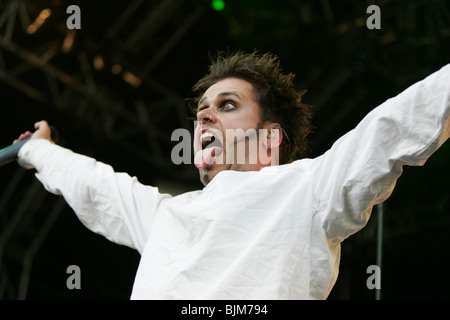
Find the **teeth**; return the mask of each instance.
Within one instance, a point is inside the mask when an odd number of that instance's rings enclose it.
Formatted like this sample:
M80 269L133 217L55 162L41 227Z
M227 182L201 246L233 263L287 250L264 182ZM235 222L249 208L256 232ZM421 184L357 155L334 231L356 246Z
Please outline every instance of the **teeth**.
M214 135L208 132L204 133L201 136L201 140L202 142L207 141L211 141L214 137Z
M203 149L204 149L210 144L215 141L215 136L212 134L208 132L206 132L202 134L200 138L202 145Z

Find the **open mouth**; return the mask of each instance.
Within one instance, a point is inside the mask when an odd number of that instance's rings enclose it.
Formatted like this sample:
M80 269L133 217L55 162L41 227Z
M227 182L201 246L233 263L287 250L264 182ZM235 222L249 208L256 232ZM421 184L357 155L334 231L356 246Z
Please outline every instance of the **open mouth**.
M201 142L202 150L209 148L215 147L219 147L222 148L222 144L220 140L214 135L210 132L206 132L202 134L200 138Z
M200 137L201 146L201 150L198 151L195 156L194 162L197 168L201 169L213 164L213 163L218 162L219 157L223 151L223 145L219 138L210 131L204 130Z

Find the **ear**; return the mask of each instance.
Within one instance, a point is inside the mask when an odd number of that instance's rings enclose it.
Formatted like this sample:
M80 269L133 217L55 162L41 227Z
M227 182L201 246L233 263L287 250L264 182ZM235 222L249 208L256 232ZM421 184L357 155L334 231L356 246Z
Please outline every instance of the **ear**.
M268 133L267 134L263 139L263 143L265 148L270 149L278 149L281 144L282 138L283 138L283 134L281 128L281 126L277 123L271 123L265 126L266 130L263 131Z

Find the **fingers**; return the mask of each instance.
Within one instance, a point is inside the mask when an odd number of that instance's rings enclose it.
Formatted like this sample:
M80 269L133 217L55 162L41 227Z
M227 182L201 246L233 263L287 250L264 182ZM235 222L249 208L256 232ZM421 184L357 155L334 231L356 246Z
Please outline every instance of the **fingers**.
M27 138L31 136L32 135L30 131L26 131L26 132L21 134L18 138L19 139L15 139L13 142L13 144L14 144Z
M33 127L37 130L32 134L30 131L26 131L26 132L21 134L18 138L13 141L13 144L28 138L32 135L32 139L46 139L50 141L51 142L53 142L51 138L51 130L49 125L47 121L43 120L43 121L36 122Z
M43 120L38 122L37 121L34 125L34 127L36 130L43 129L48 129L49 127L49 125L47 121Z
M53 142L51 138L51 130L49 125L47 121L43 120L35 123L34 126L36 130L34 134L33 135L32 139L46 139L50 141L51 142Z

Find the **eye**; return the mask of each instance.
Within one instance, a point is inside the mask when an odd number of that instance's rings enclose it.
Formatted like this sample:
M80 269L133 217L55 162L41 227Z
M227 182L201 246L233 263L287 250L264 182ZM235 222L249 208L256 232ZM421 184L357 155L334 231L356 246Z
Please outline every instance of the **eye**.
M230 100L225 100L221 105L221 109L224 111L230 111L236 109L236 103L234 101Z
M203 110L208 108L210 106L204 105L202 106L200 106L197 110L197 114L201 112Z

